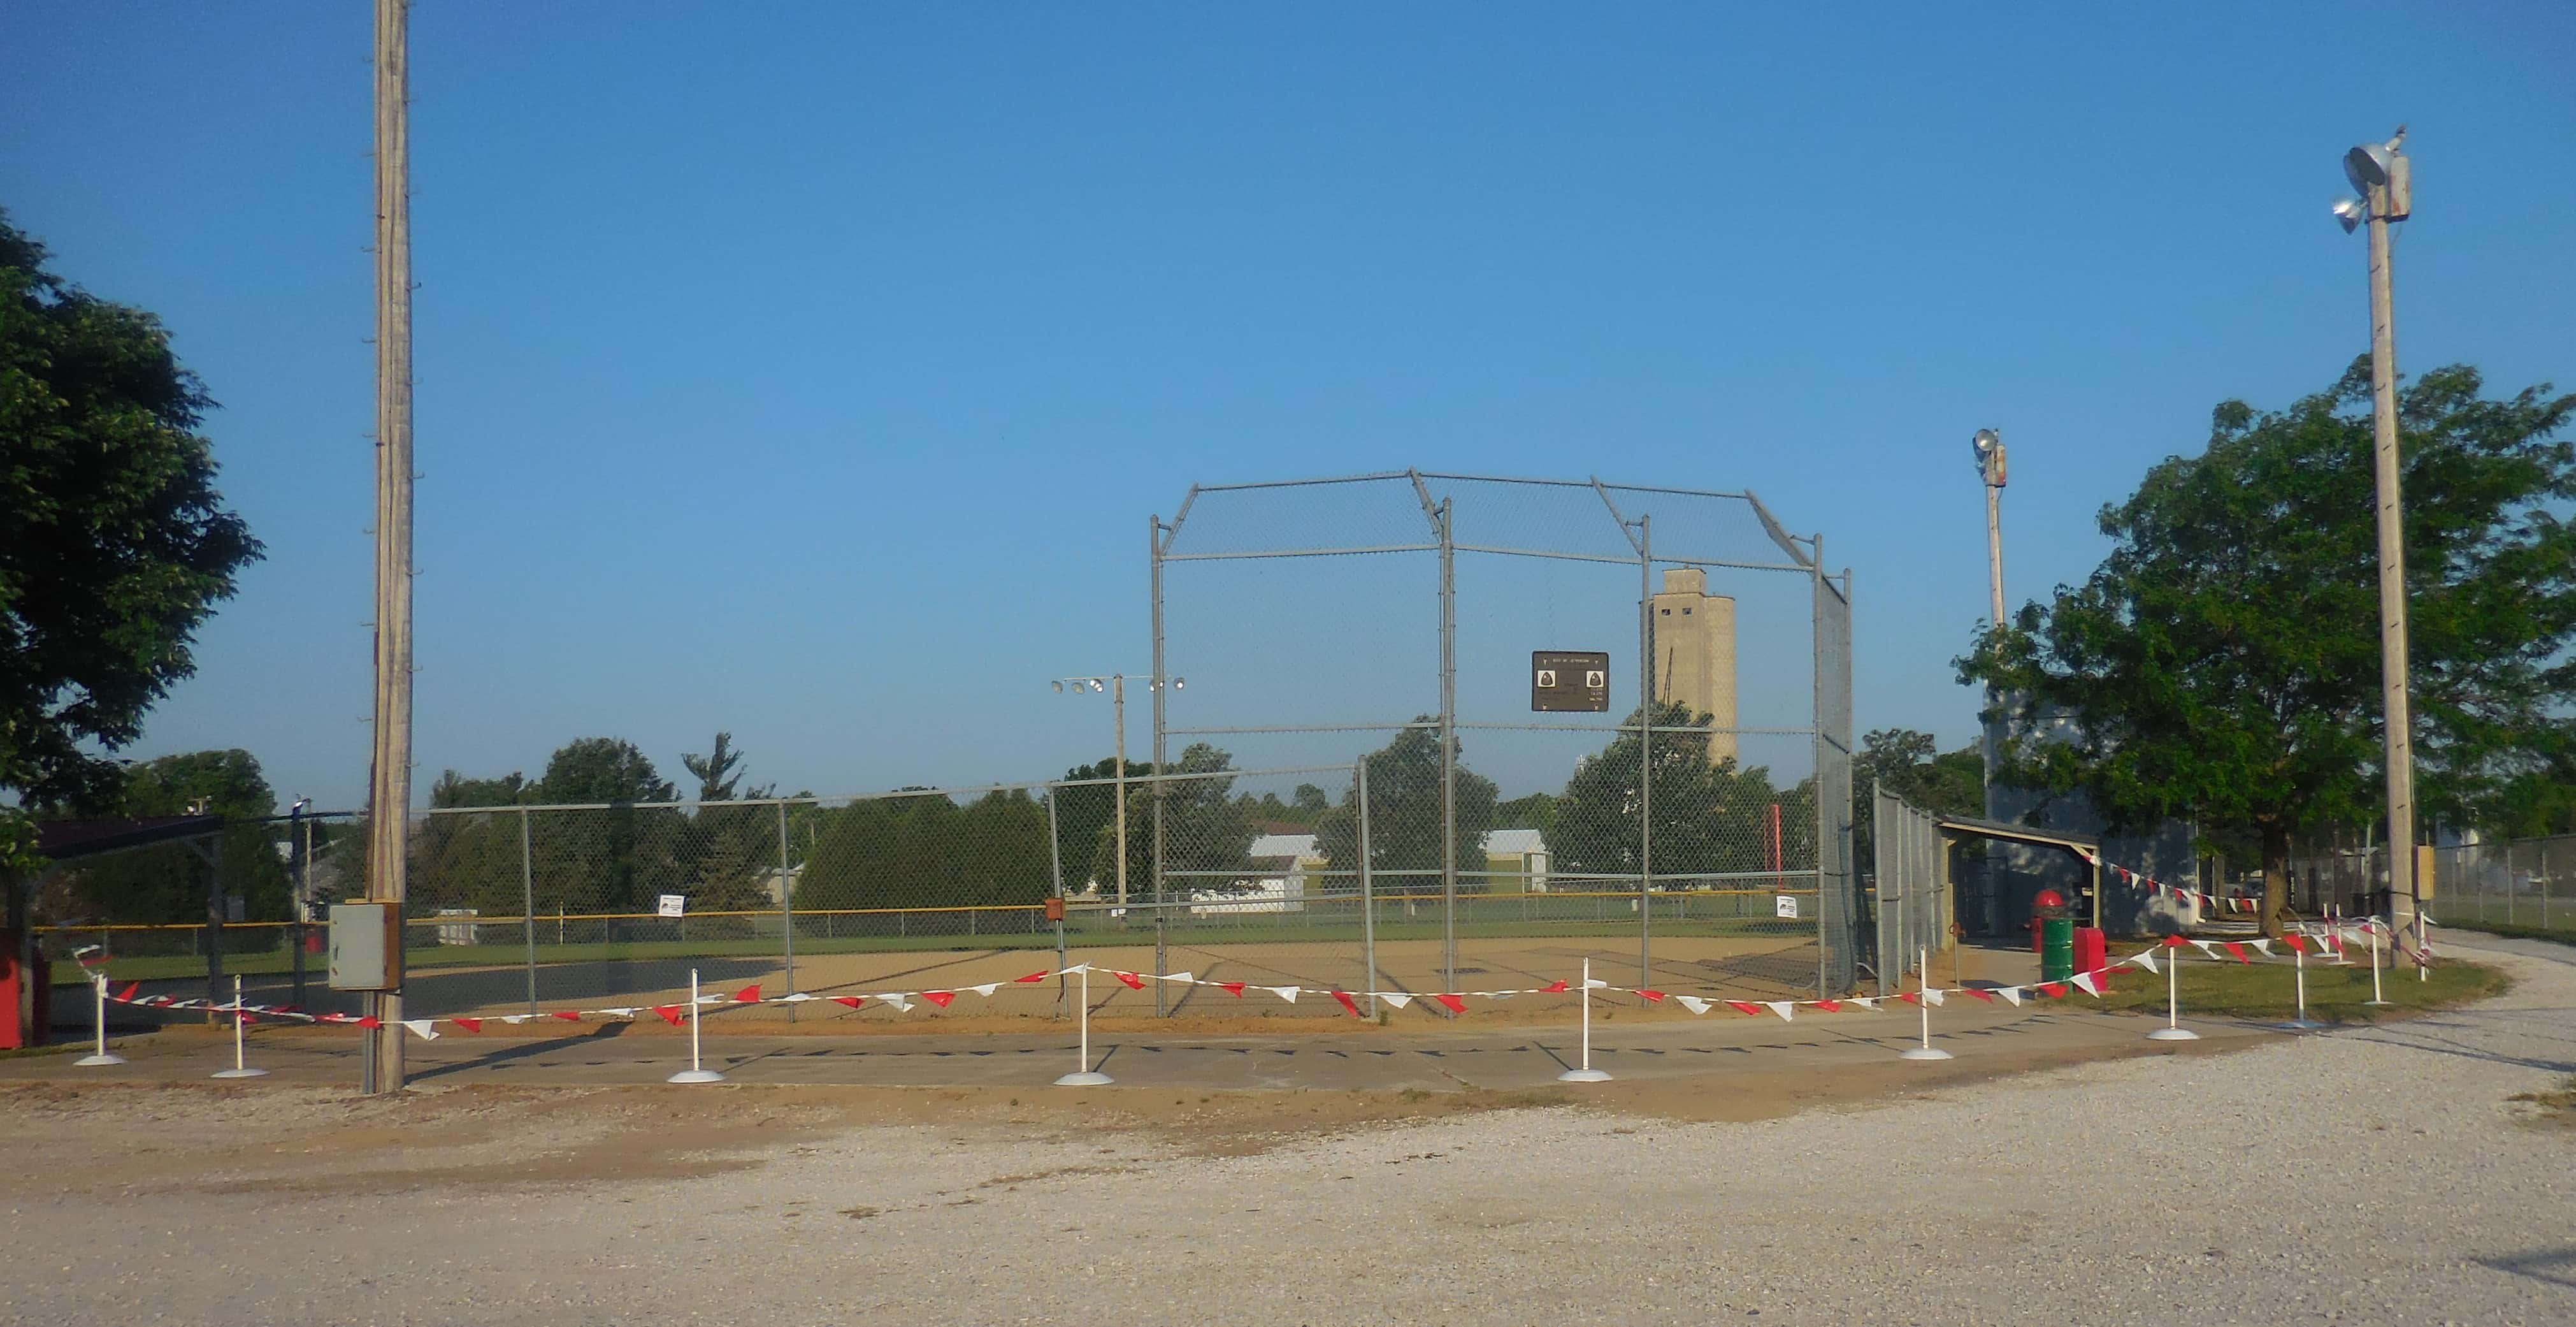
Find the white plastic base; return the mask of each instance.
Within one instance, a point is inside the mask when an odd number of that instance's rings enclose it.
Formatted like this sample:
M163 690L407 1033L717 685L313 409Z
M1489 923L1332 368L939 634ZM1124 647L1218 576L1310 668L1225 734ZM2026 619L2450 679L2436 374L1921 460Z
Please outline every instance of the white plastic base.
M1611 1076L1606 1071L1588 1068L1569 1069L1558 1076L1557 1081L1564 1082L1589 1083L1611 1081Z
M128 1063L123 1057L110 1053L99 1053L84 1056L73 1062L76 1066L85 1067L112 1066Z
M725 1081L723 1074L717 1071L702 1069L693 1069L677 1072L665 1080L669 1083L682 1084L714 1083Z
M1112 1084L1114 1080L1104 1073L1093 1071L1083 1071L1064 1075L1053 1081L1056 1086L1095 1086Z
M2147 1039L2161 1041L2187 1041L2200 1039L2198 1034L2190 1030L2177 1027L2168 1027L2154 1030L2147 1035Z
M1937 1048L1917 1045L1900 1052L1899 1058L1907 1060L1925 1061L1948 1060L1955 1058L1950 1052Z
M211 1076L217 1079L239 1079L266 1076L269 1071L254 1067L245 1067L220 1071Z

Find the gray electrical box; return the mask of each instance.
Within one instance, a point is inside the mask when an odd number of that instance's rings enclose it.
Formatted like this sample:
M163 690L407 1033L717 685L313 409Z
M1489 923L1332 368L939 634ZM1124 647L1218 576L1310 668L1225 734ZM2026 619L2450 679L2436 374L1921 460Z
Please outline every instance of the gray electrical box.
M383 991L400 988L399 906L391 903L348 903L332 905L329 910L329 946L328 985L335 990Z

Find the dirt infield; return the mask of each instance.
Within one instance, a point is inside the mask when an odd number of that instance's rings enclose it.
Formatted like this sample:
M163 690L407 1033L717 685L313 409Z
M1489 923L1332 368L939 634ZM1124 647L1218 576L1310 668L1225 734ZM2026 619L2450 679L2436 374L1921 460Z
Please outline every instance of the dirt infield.
M1054 950L997 949L958 951L854 951L796 955L793 989L826 998L794 1009L799 1025L1046 1018L1069 1015L1081 990L1077 978L1055 978L1025 986L1016 979L1058 967ZM1360 947L1300 942L1169 943L1162 969L1211 981L1302 988L1295 1003L1256 988L1238 996L1216 987L1165 984L1161 991L1170 1014L1185 1019L1291 1019L1348 1017L1330 991L1442 992L1441 944L1434 939L1381 940L1374 977L1365 972ZM1656 936L1650 984L1674 991L1767 1000L1814 993L1817 947L1812 938L1759 936ZM1622 985L1642 984L1635 937L1461 937L1457 987L1464 990L1531 989L1578 979L1588 958L1596 978ZM541 1006L653 1005L685 1001L690 960L602 960L540 968ZM1093 966L1088 993L1095 1019L1156 1016L1155 983L1134 991L1110 975L1112 970L1154 973L1156 950L1149 941L1133 945L1079 947L1066 951L1066 962ZM698 962L703 989L728 993L753 984L772 997L791 989L784 962L775 956L733 956ZM488 1016L525 1011L514 968L491 968L476 974L443 972L446 979L481 975L480 991L415 1012ZM1466 1020L1574 1012L1571 996L1532 994L1505 1002L1471 1001ZM828 999L927 989L965 991L949 1010L920 1007L902 1013L876 1000L853 1010ZM789 1019L786 1006L723 1010L727 1023ZM975 996L968 987L1003 982L991 997Z

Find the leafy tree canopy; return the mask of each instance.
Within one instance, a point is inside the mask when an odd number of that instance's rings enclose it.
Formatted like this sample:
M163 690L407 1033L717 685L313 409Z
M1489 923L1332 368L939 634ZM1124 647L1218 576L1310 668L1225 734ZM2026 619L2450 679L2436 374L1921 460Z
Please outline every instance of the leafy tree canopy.
M1376 893L1438 893L1443 885L1437 874L1442 865L1441 750L1439 731L1424 714L1382 748L1365 757L1368 778L1370 867L1373 872L1429 872L1373 882ZM1487 862L1481 847L1485 835L1495 824L1497 785L1466 767L1462 748L1453 752L1456 782L1452 802L1455 830L1455 859L1463 887L1484 887ZM1357 788L1318 823L1318 849L1339 868L1359 862Z
M731 733L720 731L715 736L710 751L704 755L683 753L682 762L687 772L699 780L698 799L702 802L733 801L741 776L742 753L731 746ZM770 795L770 789L756 788L750 792L751 797L762 798Z
M1677 701L1662 701L1654 706L1650 799L1645 794L1636 712L1628 718L1628 730L1577 769L1556 806L1556 829L1551 841L1558 875L1634 876L1641 872L1641 810L1651 802L1654 875L1659 878L1770 870L1776 848L1781 867L1794 870L1813 861L1814 815L1813 789L1806 784L1785 793L1774 786L1768 768L1738 769L1732 757L1711 763L1707 731L1668 733L1665 729L1709 722ZM1775 808L1780 831L1775 845L1772 828Z
M1221 875L1245 870L1254 829L1252 809L1232 797L1232 754L1205 742L1188 744L1166 773L1209 776L1171 780L1128 788L1128 879L1131 899L1152 891L1154 807L1159 799L1164 815L1163 863L1166 871L1194 873L1166 880L1166 888L1175 895L1232 883ZM1088 857L1089 877L1104 891L1114 890L1117 866L1114 816L1105 817ZM1068 856L1066 867L1069 876L1075 859Z
M276 812L276 799L256 759L248 751L233 749L173 754L124 768L123 787L113 800L90 808L106 814L142 817L183 815L199 808L231 821L219 838L223 895L241 899L246 920L284 920L291 899L286 868L275 850L273 829L263 820ZM195 922L205 920L208 894L204 861L185 845L169 844L92 858L70 874L68 895L52 904L58 915L127 923Z
M1949 753L1938 753L1935 736L1910 729L1892 728L1869 731L1853 759L1853 787L1855 799L1854 856L1864 871L1874 871L1874 819L1871 813L1870 790L1874 784L1923 811L1936 815L1976 817L1984 815L1984 762L1979 744L1973 742Z
M45 269L46 251L0 216L0 784L30 801L100 808L126 792L118 765L100 755L136 740L149 707L195 669L189 643L214 606L236 592L236 573L262 553L241 519L220 504L210 443L195 430L212 403L199 380L177 362L159 320L142 310L96 299Z
M2206 451L2156 465L2129 499L2099 514L2113 551L2086 582L2024 607L2008 629L1989 629L1959 663L1961 677L2014 697L2016 713L2066 718L2012 740L2004 773L2023 785L2084 794L2115 828L2137 828L2172 816L2197 818L2206 837L2240 836L2263 844L2268 917L2283 907L2292 838L2377 819L2383 793L2372 437L2366 361L2357 361L2331 389L2270 414L2233 400L2216 408ZM2576 448L2561 436L2576 401L2538 386L2507 399L2486 398L2476 370L2453 366L2426 374L2400 392L2401 462L2420 802L2430 818L2492 818L2517 781L2569 754L2567 711L2576 683L2567 648L2576 626L2576 535L2558 515L2576 494Z
M632 743L622 739L597 737L576 739L553 752L539 785L542 801L556 803L669 802L677 799L676 786L659 776L651 761Z

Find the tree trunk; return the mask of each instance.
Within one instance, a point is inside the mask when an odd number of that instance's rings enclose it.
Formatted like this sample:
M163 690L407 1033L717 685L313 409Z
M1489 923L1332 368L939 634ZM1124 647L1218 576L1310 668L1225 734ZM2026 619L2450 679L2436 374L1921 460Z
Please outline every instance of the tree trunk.
M2283 918L2288 913L2288 864L2291 839L2285 827L2266 827L2262 830L2263 877L2264 883L2260 925L2264 936L2279 938L2284 932Z

